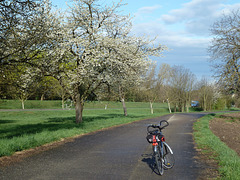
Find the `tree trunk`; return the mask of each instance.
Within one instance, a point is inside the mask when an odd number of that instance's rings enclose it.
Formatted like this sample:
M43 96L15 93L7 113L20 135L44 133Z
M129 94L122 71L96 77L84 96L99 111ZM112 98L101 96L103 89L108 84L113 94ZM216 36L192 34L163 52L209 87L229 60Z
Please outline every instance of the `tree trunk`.
M44 94L42 94L41 97L41 101L45 100L44 99Z
M25 109L24 100L21 100L22 108L23 109Z
M189 110L189 106L187 102L186 107L186 111L188 114Z
M64 95L62 95L62 109L64 109L64 101L65 103L64 99Z
M204 111L208 110L207 109L206 102L206 98L204 94L203 101Z
M64 111L64 100L62 98L62 108Z
M127 116L127 109L125 103L125 99L123 97L121 100L123 107L124 112L124 116Z
M153 111L153 104L150 100L150 104L151 114L155 113Z
M119 86L119 96L121 100L123 107L124 112L124 116L127 116L127 109L125 104L125 100L124 96L125 98L123 91L122 93L122 89L120 85Z
M80 95L77 95L75 103L76 118L76 124L82 123L83 119L82 121L83 108L84 104L81 100L80 97Z
M170 113L172 113L169 100L167 99L168 106L169 112Z

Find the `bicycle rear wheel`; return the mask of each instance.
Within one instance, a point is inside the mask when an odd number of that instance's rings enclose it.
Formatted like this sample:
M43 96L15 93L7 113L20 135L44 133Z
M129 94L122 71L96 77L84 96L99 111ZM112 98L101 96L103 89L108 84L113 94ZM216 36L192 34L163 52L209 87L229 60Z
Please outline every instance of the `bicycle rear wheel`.
M155 160L156 166L160 175L163 175L164 171L164 166L163 162L164 162L162 157L164 156L162 156L163 154L161 156L161 151L159 145L158 147L157 145L156 150L154 153Z

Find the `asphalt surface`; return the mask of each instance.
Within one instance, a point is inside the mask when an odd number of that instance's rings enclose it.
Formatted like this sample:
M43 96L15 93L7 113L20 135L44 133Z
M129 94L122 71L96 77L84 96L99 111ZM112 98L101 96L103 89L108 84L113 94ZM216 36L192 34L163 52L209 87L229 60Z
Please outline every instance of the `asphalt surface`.
M15 163L5 167L0 167L0 179L3 180L51 180L55 179L74 180L116 180L136 180L161 179L182 180L191 180L201 178L201 171L207 167L196 159L197 153L194 148L194 143L192 137L192 126L194 121L205 114L189 114L180 114L168 115L153 119L140 121L98 132L89 134L76 139L72 142L69 142L50 150L26 158L20 162ZM171 169L165 170L163 176L158 175L155 170L153 164L151 144L146 141L146 129L148 124L157 123L163 119L168 120L170 124L167 128L163 130L166 141L173 150L175 158L175 166Z

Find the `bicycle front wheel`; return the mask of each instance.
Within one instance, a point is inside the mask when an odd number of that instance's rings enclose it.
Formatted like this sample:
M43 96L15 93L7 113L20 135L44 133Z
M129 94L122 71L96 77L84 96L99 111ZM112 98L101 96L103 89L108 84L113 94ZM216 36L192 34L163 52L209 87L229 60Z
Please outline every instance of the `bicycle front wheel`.
M163 155L162 152L159 146L157 146L156 150L155 154L154 152L156 166L160 175L163 175L164 171L163 157L162 159Z
M173 167L175 162L174 155L173 157L173 152L170 147L166 142L163 142L163 153L164 167L169 169Z

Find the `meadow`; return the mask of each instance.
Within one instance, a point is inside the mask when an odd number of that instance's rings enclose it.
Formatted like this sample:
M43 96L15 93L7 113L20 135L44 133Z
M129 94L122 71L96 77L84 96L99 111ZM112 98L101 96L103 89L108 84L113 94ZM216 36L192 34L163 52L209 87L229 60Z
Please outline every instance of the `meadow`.
M44 101L36 100L28 100L26 101L25 102L25 109L62 109L62 107L61 100L42 100ZM122 103L118 101L88 101L90 102L85 102L84 107L84 109L105 109L105 107L110 108L117 108L121 109L122 107ZM21 109L21 102L18 100L0 100L0 109ZM127 109L128 108L145 108L149 109L150 107L149 102L126 102ZM165 112L165 108L167 108L167 103L155 103L153 104L154 108L163 108ZM70 107L71 102L66 100L64 108L67 104L67 107L74 108L73 106Z
M11 155L15 152L36 147L48 143L60 140L64 138L70 137L83 134L105 128L118 125L132 122L138 120L150 118L169 113L166 104L155 103L154 115L150 113L149 103L137 103L131 102L127 103L128 111L128 117L124 117L120 102L91 102L87 103L83 112L83 123L79 124L75 124L75 110L69 110L55 109L48 104L47 102L57 104L57 100L56 102L47 101L45 106L54 110L47 110L34 106L36 109L6 111L0 111L0 156L7 156ZM13 104L6 107L16 107L13 101L8 101ZM33 107L34 101L28 103ZM107 104L107 110L105 108Z

